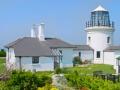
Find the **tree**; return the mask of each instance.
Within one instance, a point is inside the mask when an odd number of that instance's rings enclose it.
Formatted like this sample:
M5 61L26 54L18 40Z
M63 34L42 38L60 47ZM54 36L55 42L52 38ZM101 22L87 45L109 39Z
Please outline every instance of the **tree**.
M82 61L80 57L78 56L77 56L73 58L73 66L75 66L79 64L82 64Z
M6 53L4 49L1 49L0 52L0 57L6 57Z

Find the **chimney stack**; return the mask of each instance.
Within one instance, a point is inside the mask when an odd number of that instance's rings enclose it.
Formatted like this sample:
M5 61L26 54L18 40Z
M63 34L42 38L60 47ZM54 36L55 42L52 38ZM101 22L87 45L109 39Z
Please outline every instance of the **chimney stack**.
M44 33L45 25L46 24L42 23L39 25L33 25L33 27L31 31L31 37L37 38L41 41L45 41Z

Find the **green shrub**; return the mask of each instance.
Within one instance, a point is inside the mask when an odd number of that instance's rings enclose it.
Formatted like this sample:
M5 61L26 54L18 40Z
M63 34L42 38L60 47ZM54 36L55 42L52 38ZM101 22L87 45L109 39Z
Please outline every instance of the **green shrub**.
M4 49L1 49L0 52L0 57L6 57L6 53Z
M78 56L77 56L73 58L73 66L75 66L83 63L82 62L82 61L80 57Z
M59 74L62 73L62 69L60 68L56 68L55 70L55 74Z
M120 90L120 83L113 83L113 82L108 80L104 80L100 78L86 75L82 75L78 73L80 72L74 71L76 72L73 72L64 76L67 78L68 84L70 87L75 87L76 89L77 90L84 89L82 88L87 88L89 90Z
M93 76L98 76L104 73L102 72L104 71L94 71L93 74Z
M6 83L8 88L12 90L15 90L10 88L14 88L14 87L19 89L17 90L36 90L38 86L39 87L45 86L46 82L47 83L51 84L51 78L45 75L42 75L38 77L37 75L36 77L36 74L31 72L17 71L13 71L11 75L10 80L6 81L8 82Z

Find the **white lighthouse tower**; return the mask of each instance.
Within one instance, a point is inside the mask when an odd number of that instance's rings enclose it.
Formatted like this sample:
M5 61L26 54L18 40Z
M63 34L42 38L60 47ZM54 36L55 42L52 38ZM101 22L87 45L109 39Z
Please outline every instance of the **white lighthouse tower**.
M87 45L91 46L94 50L94 58L93 63L104 63L104 52L103 52L105 48L106 48L113 44L113 35L114 29L114 25L113 21L111 24L109 16L109 12L101 6L98 6L96 9L91 12L91 16L90 21L87 22L86 25L85 31L87 32Z

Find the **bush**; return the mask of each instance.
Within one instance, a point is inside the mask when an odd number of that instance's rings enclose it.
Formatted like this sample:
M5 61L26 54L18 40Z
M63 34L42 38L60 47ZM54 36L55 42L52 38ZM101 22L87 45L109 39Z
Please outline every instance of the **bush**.
M31 72L17 71L13 71L10 77L10 80L7 81L6 85L9 89L14 88L12 90L15 88L13 87L19 88L16 90L35 90L38 88L36 87L41 87L45 86L46 82L47 83L51 84L51 78L45 75L42 75L38 77L37 75L36 77L36 74Z
M82 90L80 89L85 90L120 90L120 83L113 83L113 82L108 80L104 80L100 78L86 75L82 75L78 73L80 72L75 72L73 73L72 73L65 75L67 79L69 87L70 86L71 87L75 87L75 90Z
M79 56L75 56L77 57L74 57L73 62L73 66L75 66L83 63L82 62L82 61L80 57Z
M60 90L56 87L51 85L51 84L47 84L43 87L38 87L38 89L36 90Z
M55 70L55 74L59 74L62 73L62 69L60 68L56 68Z
M104 73L103 72L103 71L94 71L93 74L93 76L99 76Z
M1 49L0 52L0 57L6 57L6 53L4 49Z

